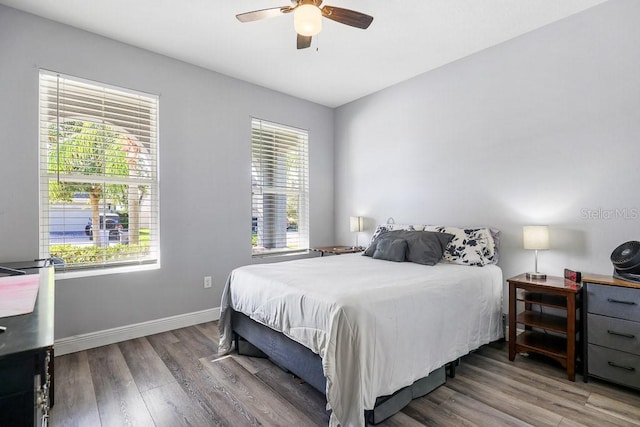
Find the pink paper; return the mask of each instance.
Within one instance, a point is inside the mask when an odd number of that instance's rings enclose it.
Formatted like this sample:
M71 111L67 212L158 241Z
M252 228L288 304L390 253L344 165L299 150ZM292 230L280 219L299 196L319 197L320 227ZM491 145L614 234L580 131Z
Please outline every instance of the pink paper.
M40 278L40 274L0 277L0 317L13 316L22 314L31 313L34 309L39 287Z

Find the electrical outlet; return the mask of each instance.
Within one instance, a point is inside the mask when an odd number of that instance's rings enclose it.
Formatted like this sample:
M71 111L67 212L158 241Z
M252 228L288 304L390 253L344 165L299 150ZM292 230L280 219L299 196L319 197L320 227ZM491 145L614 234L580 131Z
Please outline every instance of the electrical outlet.
M212 286L212 277L210 276L205 276L204 279L204 288L211 288Z

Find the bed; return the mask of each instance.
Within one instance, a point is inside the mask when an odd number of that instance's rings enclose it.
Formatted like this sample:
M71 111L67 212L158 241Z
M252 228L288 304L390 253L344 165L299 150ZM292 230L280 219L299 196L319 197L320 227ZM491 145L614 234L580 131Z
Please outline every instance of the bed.
M327 395L327 409L331 410L330 426L365 426L365 414L383 406L385 416L398 409L398 403L421 395L444 382L444 366L484 344L502 338L502 272L498 266L488 263L482 267L443 262L430 266L412 262L394 262L355 254L240 267L232 272L223 291L220 324L220 353L230 352L234 338L240 336L270 354L274 361L295 373Z

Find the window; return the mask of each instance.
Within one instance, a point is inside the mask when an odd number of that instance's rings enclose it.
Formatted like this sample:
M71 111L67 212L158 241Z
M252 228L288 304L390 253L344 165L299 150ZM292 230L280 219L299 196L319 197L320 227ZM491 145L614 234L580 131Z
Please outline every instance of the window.
M40 86L39 138L40 142L40 257L52 256L63 260L65 269L91 268L144 263L157 263L159 259L159 209L157 155L157 124L158 100L156 96L134 92L44 71L40 71Z
M252 244L252 255L263 255L307 250L309 245L308 228L309 217L308 162L308 131L297 129L256 119L252 119Z

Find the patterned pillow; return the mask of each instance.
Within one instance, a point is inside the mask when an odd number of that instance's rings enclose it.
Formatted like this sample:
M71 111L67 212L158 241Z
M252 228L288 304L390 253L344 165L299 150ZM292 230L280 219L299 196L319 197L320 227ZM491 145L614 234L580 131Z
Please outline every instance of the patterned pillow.
M399 230L422 231L425 229L425 225L418 225L396 224L385 224L381 225L378 225L375 231L371 237L368 247L378 238L378 236L389 231Z
M443 257L445 261L457 264L476 266L483 266L489 264L495 264L497 261L497 255L495 243L489 228L462 228L443 226L427 226L424 231L434 231L448 233L454 235L453 239L448 244Z

